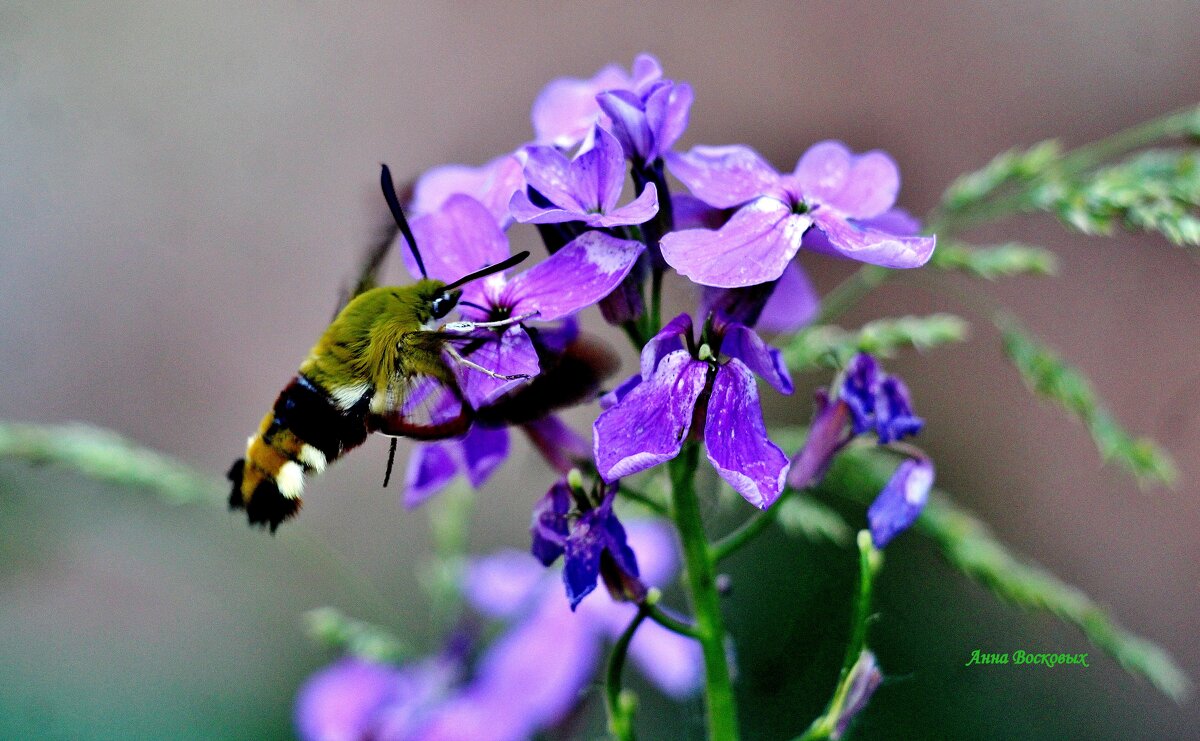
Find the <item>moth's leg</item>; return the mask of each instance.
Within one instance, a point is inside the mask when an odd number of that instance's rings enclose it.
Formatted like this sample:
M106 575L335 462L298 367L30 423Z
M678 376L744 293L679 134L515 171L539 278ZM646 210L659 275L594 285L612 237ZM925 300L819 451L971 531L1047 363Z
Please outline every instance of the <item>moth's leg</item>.
M468 367L484 373L492 378L504 380L515 380L532 378L530 374L513 374L511 375L499 374L476 363L467 359L451 345L447 344L444 349L447 354L457 362Z
M472 331L481 328L496 328L510 326L524 321L537 316L539 312L534 311L529 313L501 320L485 322L474 322L464 321L447 323L441 327L441 330L454 333L463 333Z

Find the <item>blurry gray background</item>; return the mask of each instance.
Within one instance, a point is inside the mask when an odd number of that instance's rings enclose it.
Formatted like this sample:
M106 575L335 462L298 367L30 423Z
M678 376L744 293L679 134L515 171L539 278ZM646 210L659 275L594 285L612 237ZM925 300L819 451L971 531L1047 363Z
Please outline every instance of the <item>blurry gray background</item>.
M1194 2L801 3L756 1L705 10L691 4L545 3L48 3L7 1L0 15L0 417L38 421L84 420L104 425L221 475L328 320L338 290L387 216L374 179L383 160L403 179L444 162L480 163L529 139L528 107L545 82L653 51L671 77L696 86L692 124L681 146L743 142L787 169L810 143L828 137L893 153L905 178L900 204L923 214L951 178L1006 148L1055 136L1075 145L1200 100L1200 5ZM376 441L313 484L300 521L272 539L219 510L173 508L60 473L0 465L0 735L215 736L287 734L290 696L302 676L326 658L301 635L298 613L331 602L423 641L433 637L416 577L428 540L425 516L398 508L398 490L379 490L386 446ZM897 361L929 423L923 440L938 459L940 482L991 522L1000 536L1112 608L1124 625L1162 642L1199 678L1200 381L1198 263L1158 238L1083 239L1041 217L979 236L1044 243L1064 258L1060 280L1020 280L984 290L1017 304L1027 324L1088 373L1126 427L1161 438L1182 466L1179 490L1140 492L1127 476L1100 465L1084 429L1028 397L984 324L967 350ZM928 547L909 537L890 550L879 639L908 647L880 653L886 670L907 676L879 693L873 731L891 722L917 736L1087 738L1184 737L1200 723L1196 702L1179 709L1102 658L1085 672L960 671L972 649L1090 651L1078 633L1003 607L947 570ZM481 496L474 541L479 550L524 543L529 507L551 478L539 462L520 455ZM847 320L960 308L942 296L900 284L886 288ZM770 738L801 730L823 696L792 712L767 692L749 706ZM793 548L787 563L765 546L753 552L779 580L817 569ZM772 409L773 418L807 420L813 378L801 379L799 396ZM848 266L805 258L819 286L827 290ZM811 657L790 654L763 659L795 668ZM845 575L822 599L848 599ZM746 670L768 686L749 647ZM760 625L734 628L769 635L777 615ZM826 636L839 653L842 615Z

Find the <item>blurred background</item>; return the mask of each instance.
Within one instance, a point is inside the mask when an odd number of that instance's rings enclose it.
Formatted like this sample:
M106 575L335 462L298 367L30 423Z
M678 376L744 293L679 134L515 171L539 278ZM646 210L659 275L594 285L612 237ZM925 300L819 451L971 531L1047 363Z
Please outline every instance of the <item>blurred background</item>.
M952 178L1010 147L1056 136L1076 145L1200 100L1200 6L1193 2L856 3L747 2L703 9L688 3L494 3L134 2L48 3L7 0L0 16L0 418L45 422L81 420L109 427L220 477L330 317L339 290L387 218L375 177L383 160L403 179L443 162L481 163L530 139L529 106L545 82L655 52L669 77L695 85L691 127L680 145L748 143L788 170L808 144L828 137L893 153L905 178L899 205L924 214ZM437 640L418 581L430 538L426 515L399 508L399 489L380 490L387 444L374 441L311 485L302 518L272 538L214 507L176 507L58 470L0 465L0 738L265 738L291 735L291 697L304 676L330 658L303 635L302 611L328 603L391 628L422 647ZM1015 305L1027 325L1085 371L1127 428L1162 439L1183 470L1179 489L1142 491L1118 469L1102 467L1085 429L1027 395L985 323L969 345L890 363L911 385L943 486L992 524L1000 538L1094 596L1131 630L1161 642L1194 678L1200 677L1200 510L1199 264L1158 237L1080 238L1039 217L976 236L1044 244L1063 258L1061 279L1022 279L982 289ZM1008 608L950 570L923 539L907 535L889 549L873 642L889 679L859 726L860 738L1186 738L1200 725L1197 702L1178 706L1096 653L1074 629ZM747 738L787 738L803 729L827 699L844 644L854 556L774 536L732 561L731 627L738 642ZM472 548L524 547L530 508L552 476L523 446L478 498ZM884 288L844 321L849 326L883 314L963 310L946 297L902 281ZM975 649L1094 653L1088 670L962 667ZM702 713L698 700L662 730L652 719L676 712L645 691L646 737L700 737ZM773 421L807 421L813 376L769 411ZM849 265L807 255L803 263L825 291ZM586 431L590 410L570 417ZM681 290L672 307L691 305Z

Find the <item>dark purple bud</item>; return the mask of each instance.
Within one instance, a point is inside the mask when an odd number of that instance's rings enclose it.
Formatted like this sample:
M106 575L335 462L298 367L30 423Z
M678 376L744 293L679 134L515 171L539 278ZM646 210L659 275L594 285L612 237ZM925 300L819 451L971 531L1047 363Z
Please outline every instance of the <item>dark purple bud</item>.
M568 536L568 513L570 512L572 499L570 489L565 481L559 481L553 485L547 493L534 507L531 525L531 552L544 566L549 566L564 552Z
M864 353L859 353L852 358L846 369L838 397L849 406L852 417L853 431L855 435L864 433L872 428L875 414L879 372L877 363L871 355Z
M927 501L935 476L934 467L928 458L905 460L900 464L883 490L868 508L867 515L871 535L876 548L882 549L897 535L907 529L916 521Z
M837 741L843 737L854 717L864 709L871 697L882 681L882 676L872 652L864 650L852 668L850 674L848 691L830 738Z
M787 477L787 484L794 489L803 489L817 484L823 476L834 456L851 438L846 429L851 415L850 407L841 399L830 402L826 389L818 389L815 395L816 412L805 444L793 459Z
M608 487L604 500L598 507L583 514L571 527L566 540L563 576L567 594L572 609L595 588L597 581L603 570L607 587L616 599L638 599L645 594L645 586L637 581L639 574L635 555L628 545L625 530L613 512L612 507L617 487L613 485Z
M924 420L914 414L907 386L897 377L886 375L879 385L875 408L876 417L875 422L876 431L881 444L886 444L917 433L923 428Z

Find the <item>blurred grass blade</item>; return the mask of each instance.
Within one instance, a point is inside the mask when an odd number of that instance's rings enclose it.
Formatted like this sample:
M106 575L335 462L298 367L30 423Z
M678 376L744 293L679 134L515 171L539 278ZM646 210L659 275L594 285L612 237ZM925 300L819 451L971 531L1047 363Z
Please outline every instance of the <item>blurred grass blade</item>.
M1028 335L1011 317L1001 316L995 322L1001 332L1005 354L1014 364L1030 389L1040 396L1053 401L1078 419L1087 427L1103 459L1107 462L1115 462L1133 475L1140 485L1156 483L1173 485L1177 477L1177 470L1169 454L1150 438L1134 438L1119 425L1102 405L1088 380L1078 371Z
M404 642L389 631L373 624L351 618L332 607L323 607L309 611L304 616L308 636L321 645L365 659L387 663L400 663L413 656L413 652Z
M857 352L868 352L880 357L892 357L901 349L910 347L921 351L953 342L966 340L969 326L965 320L953 314L940 313L921 317L911 316L879 319L865 324L859 330L848 331L832 325L820 325L807 328L798 333L783 349L785 361L793 373L816 368L842 368Z
M1025 275L1044 276L1056 275L1058 268L1058 258L1051 252L1043 248L1017 243L1011 243L982 247L971 246L958 242L945 241L939 244L930 261L930 266L944 270L952 270L966 273L975 277L988 280Z
M112 431L81 423L54 425L0 422L0 457L23 461L33 465L56 465L70 468L87 477L109 483L150 489L167 502L180 504L191 503L217 504L224 501L225 489L216 478L206 476L180 461L135 443Z
M1019 558L993 536L986 525L965 509L955 505L945 493L935 490L915 526L917 530L937 543L948 562L966 576L980 583L1001 598L1025 609L1045 611L1079 628L1095 646L1112 657L1127 671L1144 677L1165 694L1180 703L1191 693L1191 682L1166 652L1157 645L1122 628L1086 594L1042 569ZM873 499L887 482L896 461L891 456L875 449L850 448L836 458L830 471L817 490L819 494L846 497L865 505Z
M1013 149L999 155L981 169L961 176L951 183L942 197L940 208L947 214L953 214L974 206L1007 185L1028 181L1042 174L1061 157L1061 149L1057 141L1049 140L1038 143L1027 149Z
M789 535L804 537L811 541L818 542L825 541L841 547L849 547L853 542L853 529L837 512L822 502L810 496L800 493L794 493L778 504L777 523Z

